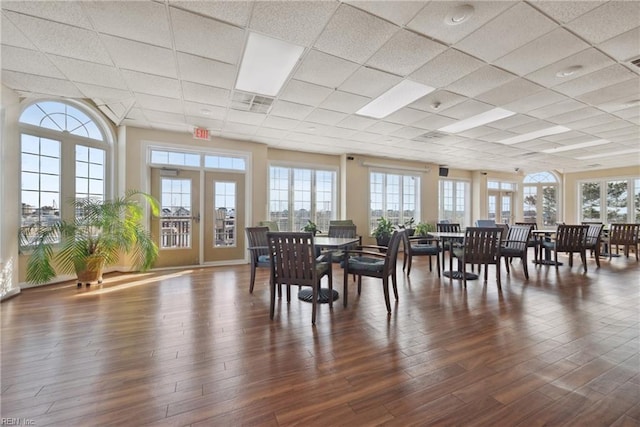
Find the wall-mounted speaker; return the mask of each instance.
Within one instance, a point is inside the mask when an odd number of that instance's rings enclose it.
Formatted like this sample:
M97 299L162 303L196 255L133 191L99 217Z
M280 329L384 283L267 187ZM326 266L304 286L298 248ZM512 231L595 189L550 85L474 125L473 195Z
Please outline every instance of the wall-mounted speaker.
M439 176L442 177L447 177L448 175L449 169L445 167L439 167Z

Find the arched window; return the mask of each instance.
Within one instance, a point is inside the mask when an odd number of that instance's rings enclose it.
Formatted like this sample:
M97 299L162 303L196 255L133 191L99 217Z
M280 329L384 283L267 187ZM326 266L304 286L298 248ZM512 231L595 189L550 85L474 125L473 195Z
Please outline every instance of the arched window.
M107 182L110 154L110 134L106 126L93 112L80 104L57 101L41 101L27 106L20 116L21 160L21 211L22 225L27 226L34 223L49 223L57 221L61 217L72 218L74 213L65 201L74 198L91 198L103 200L107 197L108 186Z
M538 226L542 228L555 226L558 220L558 181L552 173L548 172L538 172L526 176L523 181L523 187L524 219L528 222L535 222Z

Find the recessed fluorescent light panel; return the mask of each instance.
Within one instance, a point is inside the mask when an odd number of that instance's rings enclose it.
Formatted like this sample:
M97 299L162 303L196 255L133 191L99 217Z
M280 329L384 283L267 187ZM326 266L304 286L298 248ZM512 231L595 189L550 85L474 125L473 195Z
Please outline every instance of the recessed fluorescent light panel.
M276 96L282 87L304 51L304 47L254 33L250 33L242 60L236 84L236 89L252 93L270 96Z
M629 154L640 153L640 149L631 149L627 150L623 150L614 152L609 152L596 154L585 156L577 157L577 159L582 160L605 157L606 157Z
M551 154L555 153L574 150L584 148L607 144L611 142L603 138L598 140L590 141L581 143L564 146L543 150L541 152Z
M356 112L356 114L380 119L387 116L431 92L436 89L429 86L418 83L408 80L404 80L370 102Z
M485 112L468 118L457 122L439 129L439 131L451 133L458 133L496 121L517 114L511 111L500 108L495 108Z
M502 144L509 145L527 141L542 137L558 134L570 131L572 129L562 126L555 126L553 127L547 128L513 137L498 141L497 142Z

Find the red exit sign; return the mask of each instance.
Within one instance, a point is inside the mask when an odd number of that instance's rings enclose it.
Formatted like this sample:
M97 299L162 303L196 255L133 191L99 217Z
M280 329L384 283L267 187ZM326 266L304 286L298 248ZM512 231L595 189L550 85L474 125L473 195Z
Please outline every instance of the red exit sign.
M193 132L193 136L195 139L210 140L210 137L209 130L205 128L202 128L196 127Z

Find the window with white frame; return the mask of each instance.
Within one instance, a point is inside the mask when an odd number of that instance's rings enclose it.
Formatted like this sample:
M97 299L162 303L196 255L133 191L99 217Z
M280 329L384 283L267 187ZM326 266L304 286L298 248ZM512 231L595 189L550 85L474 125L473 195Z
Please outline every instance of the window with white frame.
M523 181L523 204L524 218L525 222L531 222L537 224L538 227L545 228L555 227L558 220L559 205L558 190L558 184L557 180L553 174L549 172L540 172L527 175Z
M103 201L107 195L107 169L111 152L105 138L106 132L96 120L91 117L91 112L82 107L59 101L44 101L29 105L20 115L21 165L21 221L22 227L40 223L49 224L59 221L61 217L72 219L74 214L72 204L65 204L64 201L75 198L90 198Z
M401 225L407 223L413 218L415 222L420 222L420 213L418 209L420 205L420 176L416 174L388 173L377 171L370 171L370 231L376 227L379 218L384 217L396 225Z
M463 228L470 225L471 218L470 207L470 185L468 181L448 179L441 179L439 183L439 221L445 220L451 223L459 223Z
M617 179L590 181L584 181L579 183L580 216L580 221L596 221L608 224L615 223L625 223L640 222L640 178L621 178Z
M328 231L329 221L336 218L336 171L301 167L271 166L269 170L269 220L277 222L280 231L299 231L310 221L314 222L321 231Z

